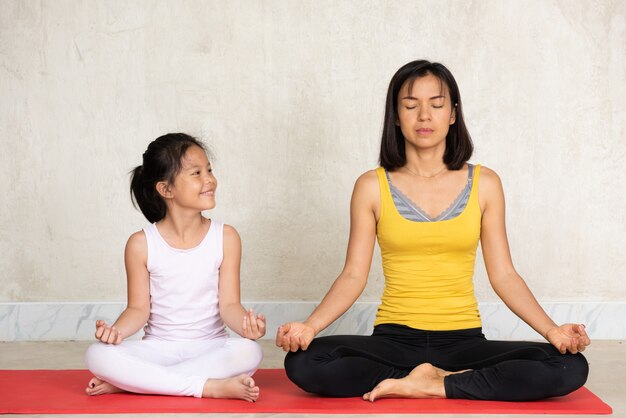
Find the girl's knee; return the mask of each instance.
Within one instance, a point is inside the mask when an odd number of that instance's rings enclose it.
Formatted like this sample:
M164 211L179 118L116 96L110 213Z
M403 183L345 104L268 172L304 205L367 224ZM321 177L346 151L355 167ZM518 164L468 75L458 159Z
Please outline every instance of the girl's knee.
M92 373L97 374L101 373L102 368L111 363L109 358L113 347L106 344L100 342L96 342L88 347L85 353L84 361L86 366Z
M237 350L239 354L237 357L241 359L245 359L245 363L251 371L256 371L259 367L262 361L263 357L263 351L261 346L255 341L250 340L245 338L236 339L236 343L238 347Z

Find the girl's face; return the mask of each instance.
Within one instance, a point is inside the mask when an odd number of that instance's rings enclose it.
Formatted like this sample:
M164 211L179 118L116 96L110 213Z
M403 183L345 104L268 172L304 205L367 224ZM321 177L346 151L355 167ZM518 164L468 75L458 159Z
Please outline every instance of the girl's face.
M399 92L397 105L398 113L398 124L406 141L416 147L421 148L429 148L440 146L445 147L445 139L451 125L455 122L455 112L452 106L447 86L440 80L431 74L414 79L410 92L409 88L409 80L405 81Z
M215 207L215 191L217 187L217 181L212 172L211 165L204 150L195 145L188 148L182 159L182 166L173 183L168 186L169 196L164 196L171 203L183 208L194 209L200 211L211 209Z

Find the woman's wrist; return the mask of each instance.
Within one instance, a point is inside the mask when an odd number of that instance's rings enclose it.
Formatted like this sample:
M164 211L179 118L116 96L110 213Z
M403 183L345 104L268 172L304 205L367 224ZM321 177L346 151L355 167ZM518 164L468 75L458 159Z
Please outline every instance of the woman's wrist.
M304 324L312 329L314 333L314 336L318 336L316 335L324 328L318 324L316 324L314 320L312 320L309 318L303 322Z

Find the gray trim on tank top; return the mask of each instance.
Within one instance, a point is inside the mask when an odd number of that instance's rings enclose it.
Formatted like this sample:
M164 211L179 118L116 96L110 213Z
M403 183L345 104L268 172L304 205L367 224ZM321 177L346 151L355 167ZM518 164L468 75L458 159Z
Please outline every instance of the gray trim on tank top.
M432 219L428 214L397 188L392 183L389 173L385 170L386 177L388 182L394 204L397 210L405 219L416 222L435 222L453 219L461 214L467 205L471 191L473 180L474 168L474 164L468 164L468 177L467 184L450 206L437 216Z

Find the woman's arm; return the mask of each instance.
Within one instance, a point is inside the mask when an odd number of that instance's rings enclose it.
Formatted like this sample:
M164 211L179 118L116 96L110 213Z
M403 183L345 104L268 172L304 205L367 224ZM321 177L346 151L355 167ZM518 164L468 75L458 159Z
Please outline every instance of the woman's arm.
M582 325L568 324L557 326L539 304L525 282L516 271L512 262L506 232L504 195L500 179L496 173L486 167L482 167L479 182L479 199L482 210L481 241L484 259L490 282L495 292L514 313L562 352L568 350L573 353L583 350L590 342Z
M296 351L300 348L306 350L314 337L348 310L360 296L366 285L371 263L376 236L376 220L379 207L380 194L377 175L373 170L361 175L356 182L351 200L350 213L351 226L349 240L344 268L320 303L304 323L294 322L283 324L277 332L276 345L287 351Z
M149 273L147 269L147 242L143 231L139 231L130 236L125 249L125 264L127 276L127 306L112 326L107 325L103 320L96 321L96 338L105 343L118 344L124 339L134 334L146 324L150 313L150 302Z
M223 259L220 267L219 284L219 305L220 315L228 327L243 337L255 340L262 337L265 333L265 319L263 315L255 315L252 310L247 312L241 304L240 297L240 276L241 242L239 235L235 229L229 225L224 225L223 240Z

